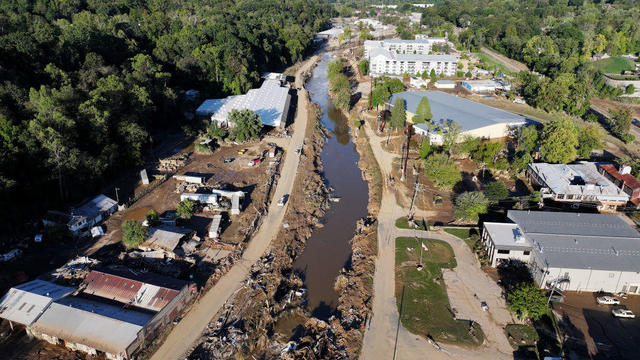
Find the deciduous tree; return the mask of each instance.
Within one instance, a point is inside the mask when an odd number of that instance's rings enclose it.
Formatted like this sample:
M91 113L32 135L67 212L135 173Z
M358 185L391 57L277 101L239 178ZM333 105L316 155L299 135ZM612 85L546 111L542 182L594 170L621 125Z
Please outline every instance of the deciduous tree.
M525 282L519 284L512 290L508 293L507 300L510 311L514 313L521 318L530 318L533 320L538 320L544 315L548 313L547 300L542 291L533 283L523 283Z
M123 232L122 242L128 249L135 248L147 239L148 235L147 229L139 222L134 220L126 220L122 225L122 234Z
M577 154L578 138L575 126L567 117L561 117L545 125L541 135L540 155L545 162L556 163L569 163L577 158Z
M259 115L256 113L248 109L244 109L240 110L233 110L229 113L228 118L229 123L233 124L229 135L236 141L241 142L249 140L249 139L258 138L262 129L263 125Z

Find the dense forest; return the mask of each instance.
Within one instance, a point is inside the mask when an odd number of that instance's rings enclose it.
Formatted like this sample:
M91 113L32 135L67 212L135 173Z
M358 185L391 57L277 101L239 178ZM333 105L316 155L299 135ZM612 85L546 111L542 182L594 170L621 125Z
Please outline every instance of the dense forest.
M22 220L34 217L43 209L69 203L93 194L110 179L125 171L142 165L156 136L165 129L180 129L184 121L181 91L197 88L204 97L243 93L254 85L263 71L281 69L286 65L300 60L312 43L314 33L326 28L332 9L318 0L39 0L0 1L0 233L9 235Z
M601 73L590 64L593 54L604 53L611 55L636 54L640 49L640 3L632 0L532 0L528 1L510 0L491 1L485 0L445 0L424 11L423 23L433 30L446 27L459 29L450 38L464 49L476 50L482 46L487 46L528 65L529 69L545 76L540 77L525 73L520 74L519 80L523 94L529 104L551 111L564 111L571 115L584 116L590 104L588 99L593 96L611 97L616 95L614 89L604 85Z

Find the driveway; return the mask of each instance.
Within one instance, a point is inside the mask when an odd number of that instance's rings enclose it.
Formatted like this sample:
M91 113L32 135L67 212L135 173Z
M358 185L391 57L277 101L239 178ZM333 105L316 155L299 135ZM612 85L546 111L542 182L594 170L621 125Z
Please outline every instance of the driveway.
M394 194L385 183L378 221L378 242L379 250L374 278L374 295L372 320L366 330L361 358L366 360L413 359L513 359L512 350L501 327L509 318L505 313L504 301L500 297L501 292L497 285L483 272L471 251L461 240L447 233L440 232L397 229L394 222L398 217L406 216L408 211L398 206ZM458 265L451 273L450 280L456 280L452 287L465 301L456 302L465 315L480 323L487 339L484 346L469 349L446 344L443 350L439 350L420 336L410 333L400 324L395 297L395 238L400 236L413 236L443 240L450 244L454 251ZM367 123L365 127L373 151L381 169L383 179L388 179L394 155L386 152L381 148L381 138L377 136ZM475 302L479 306L479 301L472 297L474 293L489 303L491 312L484 312L472 309Z
M249 274L250 267L268 248L272 239L276 236L280 228L287 206L281 207L277 206L277 202L273 201L270 205L266 216L263 220L259 230L251 240L243 254L243 258L205 294L192 307L179 323L172 330L161 346L150 359L154 360L172 360L185 358L214 316L242 285ZM308 95L304 88L299 93L297 111L294 124L294 134L286 148L285 157L280 176L273 198L277 199L286 194L291 194L296 177L299 160L299 155L294 151L303 145L308 119L307 110L309 106ZM301 87L302 83L299 79L301 74L310 67L315 57L306 62L296 74L296 85Z

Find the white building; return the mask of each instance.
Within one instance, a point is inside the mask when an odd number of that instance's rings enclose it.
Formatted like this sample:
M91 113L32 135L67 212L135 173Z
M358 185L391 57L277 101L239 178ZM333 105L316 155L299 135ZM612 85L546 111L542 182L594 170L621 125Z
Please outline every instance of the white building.
M431 53L433 44L446 44L446 40L443 38L434 38L424 37L418 40L400 40L396 39L374 40L368 40L364 42L364 57L366 58L370 56L372 50L378 48L389 50L391 52L397 54L419 54L426 55Z
M452 80L439 80L434 83L435 87L441 89L454 89L456 86L456 82Z
M263 125L267 126L283 128L285 126L290 104L291 97L289 93L289 87L285 84L284 77L276 73L267 73L269 74L260 88L248 90L247 94L230 96L223 99L211 99L204 101L196 111L197 116L203 118L208 118L222 126L234 126L228 120L228 115L234 110L250 109L260 116Z
M415 7L424 8L433 7L435 5L432 3L414 3L411 5Z
M470 91L475 92L494 92L497 90L507 91L511 90L511 85L499 80L466 80L461 83L462 86Z
M506 260L517 260L526 263L530 261L531 248L531 244L521 232L517 224L509 223L503 223L485 222L482 235L482 242L486 249L489 257L490 265L495 267Z
M370 57L369 68L371 76L378 76L388 74L402 75L407 72L410 75L419 75L426 71L429 74L433 69L437 75L443 74L445 76L455 76L457 69L457 58L452 55L433 55L411 54L395 54L388 50L381 48L376 48L371 51Z
M71 232L77 235L104 220L113 213L117 211L118 205L116 201L102 194L74 208L68 213L53 211L49 211L43 220L44 226L53 225L66 225Z
M493 223L487 223L488 227L483 233L483 240L492 255L492 265L496 265L508 258L526 261L534 279L541 288L557 287L564 290L595 292L602 291L616 293L640 294L640 233L615 214L594 214L536 211L521 211L509 210L507 216L514 224L497 225Z

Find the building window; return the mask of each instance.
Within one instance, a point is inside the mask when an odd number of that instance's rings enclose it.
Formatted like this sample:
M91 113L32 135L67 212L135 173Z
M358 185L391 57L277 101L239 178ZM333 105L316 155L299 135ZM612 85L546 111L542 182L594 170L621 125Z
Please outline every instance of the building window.
M498 252L497 250L498 254L509 254L510 252L510 250L498 250Z
M615 273L609 273L609 278L614 278L615 277Z
M530 255L530 251L523 251L523 255L526 256Z

